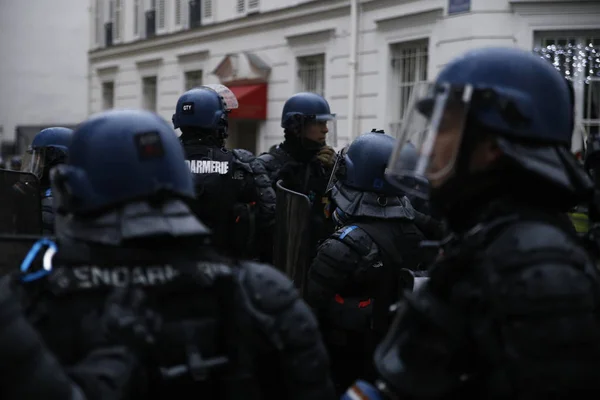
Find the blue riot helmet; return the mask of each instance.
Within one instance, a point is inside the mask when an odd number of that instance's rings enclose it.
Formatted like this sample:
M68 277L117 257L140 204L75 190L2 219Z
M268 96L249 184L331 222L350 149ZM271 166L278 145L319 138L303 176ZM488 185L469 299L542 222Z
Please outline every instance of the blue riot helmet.
M434 83L415 87L410 105L398 135L399 141L390 161L386 176L391 183L405 190L414 191L403 183L406 177L428 178L431 185L431 195L445 191L446 198L463 196L465 191L457 188L457 182L468 182L461 187L471 190L479 185L491 185L489 171L472 171L470 161L478 144L492 137L504 168L495 171L494 179L503 179L511 173L513 182L504 182L506 190L517 187L516 182L523 182L530 177L535 176L535 182L562 192L568 197L588 187L590 182L581 172L569 151L573 126L572 103L568 85L563 77L551 64L530 52L513 48L487 48L470 51L446 65ZM402 158L401 149L408 140L416 145L419 156L415 167ZM475 183L475 175L480 177Z
M73 134L73 130L63 127L52 127L41 130L34 138L23 159L21 171L32 173L44 181L48 181L48 171L54 166L65 162L68 156L69 148Z
M230 89L223 85L205 85L190 90L184 93L178 100L175 114L173 114L172 121L175 129L181 129L182 133L186 134L188 133L200 135L215 135L222 139L227 138L228 120L228 113L233 109L238 108L238 103L236 97Z
M385 194L396 195L400 193L398 189L387 182L384 178L384 173L393 150L396 140L391 136L381 133L370 132L359 136L352 143L341 150L338 157L328 184L328 190L332 189L335 184L340 183L357 190Z
M359 136L351 144L340 151L330 179L328 187L329 195L336 207L331 215L338 225L342 225L346 216L380 218L413 218L413 210L403 192L396 187L387 182L384 175L387 165L396 143L396 139L386 134L370 132Z
M116 245L125 240L151 236L177 237L201 235L209 232L195 217L188 206L195 196L193 181L180 143L173 129L159 116L148 111L114 110L97 114L78 126L74 133L67 162L52 169L51 180L56 212L56 231L58 236L65 236L91 242Z
M22 157L19 155L15 155L11 157L9 167L10 165L10 169L16 171L20 171L22 167Z
M311 148L317 148L325 144L326 138L330 145L337 146L337 134L336 115L331 113L330 106L324 97L315 93L306 92L302 92L294 95L285 102L282 112L281 125L286 135L286 139L292 139L297 138L304 147Z

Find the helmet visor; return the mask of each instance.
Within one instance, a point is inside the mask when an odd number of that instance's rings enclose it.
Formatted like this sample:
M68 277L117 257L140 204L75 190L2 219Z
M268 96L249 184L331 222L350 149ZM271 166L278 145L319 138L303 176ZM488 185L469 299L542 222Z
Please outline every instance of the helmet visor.
M425 196L424 191L415 188L414 182L428 180L433 188L444 183L454 172L459 150L461 145L464 128L473 90L471 86L467 86L457 89L447 85L434 85L425 83L418 85L414 88L409 108L397 135L398 141L386 170L386 177L390 183L406 193L421 197ZM417 160L402 157L403 146L409 142L417 148Z
M41 148L33 149L29 148L22 158L21 172L31 173L36 175L40 180L46 167L46 155L48 148Z

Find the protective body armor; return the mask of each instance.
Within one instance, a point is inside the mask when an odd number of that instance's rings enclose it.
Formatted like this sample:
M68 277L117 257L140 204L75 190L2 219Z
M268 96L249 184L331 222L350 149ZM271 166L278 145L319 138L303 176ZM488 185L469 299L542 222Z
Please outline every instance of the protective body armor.
M144 288L147 298L147 305L163 318L154 349L144 362L144 370L136 384L134 399L193 398L200 392L211 398L240 399L310 398L325 399L332 395L328 374L328 361L320 340L316 322L287 279L273 269L263 265L250 263L235 265L206 252L202 257L188 253L183 256L179 250L157 252L145 249L73 247L59 246L52 274L45 278L22 285L22 294L29 318L42 335L48 346L64 364L73 365L79 361L102 335L99 318L107 293L115 287L130 285Z
M201 221L208 225L213 232L214 242L217 247L228 254L234 256L250 258L256 255L256 249L262 247L257 241L257 233L270 229L274 221L275 205L275 195L263 165L248 151L236 149L232 150L209 145L184 143L187 163L194 177L197 199L193 209Z
M600 393L596 372L600 369L599 321L599 280L593 264L569 223L561 215L544 214L539 211L513 208L513 212L491 213L478 225L446 246L444 256L431 271L430 280L423 289L408 296L406 307L401 310L387 336L375 353L377 369L392 393L408 398L515 399L537 399L579 397L597 397Z

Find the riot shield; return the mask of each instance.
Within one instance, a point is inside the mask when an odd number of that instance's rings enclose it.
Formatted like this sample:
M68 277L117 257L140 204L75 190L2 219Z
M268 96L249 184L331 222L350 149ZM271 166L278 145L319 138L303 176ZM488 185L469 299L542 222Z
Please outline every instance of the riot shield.
M38 178L34 174L8 170L0 170L0 206L0 234L17 235L41 235L42 231L41 192Z
M306 287L306 283L311 254L310 228L311 216L311 204L309 199L306 195L288 189L283 186L283 181L276 182L276 220L273 261L276 268L283 272L291 279L302 295Z

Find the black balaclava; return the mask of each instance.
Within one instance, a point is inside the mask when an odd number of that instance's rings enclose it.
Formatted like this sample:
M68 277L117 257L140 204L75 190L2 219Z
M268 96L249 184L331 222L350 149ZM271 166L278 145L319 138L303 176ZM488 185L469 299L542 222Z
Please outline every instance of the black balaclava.
M200 145L222 147L225 145L225 136L218 131L214 130L210 130L192 127L181 127L180 129L182 133L180 137L180 141L185 145L202 144Z

